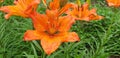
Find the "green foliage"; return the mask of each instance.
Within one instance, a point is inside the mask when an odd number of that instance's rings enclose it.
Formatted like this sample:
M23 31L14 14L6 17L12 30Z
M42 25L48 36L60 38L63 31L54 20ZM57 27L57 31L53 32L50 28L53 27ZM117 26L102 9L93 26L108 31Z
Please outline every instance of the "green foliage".
M109 7L103 2L105 1L100 1L96 4L93 4L91 8L95 7L97 10L98 14L104 16L104 18L103 20L87 22L81 21L76 21L76 22L72 27L71 31L77 32L81 40L79 41L81 42L69 43L63 43L59 48L57 51L50 55L46 55L41 47L39 43L40 43L39 41L35 41L27 42L23 41L23 36L25 31L33 29L32 24L30 19L28 18L25 19L20 17L16 17L12 16L9 20L5 20L4 17L4 15L1 11L0 14L0 58L108 58L111 56L119 56L120 54L120 13L119 8L115 8ZM4 0L6 1L2 4L0 5L7 5L12 4L12 1L14 0ZM38 11L38 12L43 13L44 10L45 12L45 8L44 7L42 8L43 5L40 5Z

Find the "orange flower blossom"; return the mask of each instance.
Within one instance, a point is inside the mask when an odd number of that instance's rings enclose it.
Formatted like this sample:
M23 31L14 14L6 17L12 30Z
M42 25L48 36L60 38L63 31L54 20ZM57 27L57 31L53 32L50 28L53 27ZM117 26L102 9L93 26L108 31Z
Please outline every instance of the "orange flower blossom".
M97 15L96 10L97 9L92 8L94 9L89 10L89 5L90 4L86 3L80 6L76 4L73 4L72 8L73 10L72 11L68 11L67 14L73 17L74 19L87 21L96 20L102 19L104 17Z
M49 55L53 52L59 47L62 42L73 42L78 41L80 40L77 34L78 33L73 32L69 32L70 27L71 27L75 20L73 19L69 16L61 16L66 10L67 12L67 9L71 6L70 4L66 4L62 9L58 8L60 7L59 2L61 0L53 0L50 4L49 9L46 10L46 14L40 14L36 12L35 11L31 12L30 16L32 19L35 30L27 30L24 35L24 39L25 41L36 40L41 40L41 44L44 51Z
M29 9L29 11L34 9L35 11L37 7L40 2L40 0L15 0L14 3L16 5L7 6L3 6L0 8L0 12L1 11L8 13L8 14L5 15L6 20L7 19L12 15L20 16L24 17L28 17L29 16L25 14L25 10ZM29 7L33 6L32 7L32 8Z
M109 6L111 6L120 7L120 0L106 0Z

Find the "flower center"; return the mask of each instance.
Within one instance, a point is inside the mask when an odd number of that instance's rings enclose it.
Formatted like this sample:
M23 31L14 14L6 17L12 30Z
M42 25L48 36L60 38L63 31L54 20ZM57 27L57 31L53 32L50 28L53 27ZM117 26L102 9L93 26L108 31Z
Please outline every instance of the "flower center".
M49 30L49 34L55 34L56 32L55 28L50 28Z
M45 32L50 35L54 35L60 32L58 31L54 28L51 28L47 31Z

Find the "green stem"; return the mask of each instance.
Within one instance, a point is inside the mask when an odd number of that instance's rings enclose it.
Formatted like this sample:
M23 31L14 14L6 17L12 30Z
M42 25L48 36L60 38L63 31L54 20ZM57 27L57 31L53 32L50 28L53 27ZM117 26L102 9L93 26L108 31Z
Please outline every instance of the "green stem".
M86 2L90 5L91 5L91 0L87 0Z
M47 8L46 0L42 0L43 3L46 8Z
M80 0L76 0L76 3L79 5L77 6L81 6L81 1Z

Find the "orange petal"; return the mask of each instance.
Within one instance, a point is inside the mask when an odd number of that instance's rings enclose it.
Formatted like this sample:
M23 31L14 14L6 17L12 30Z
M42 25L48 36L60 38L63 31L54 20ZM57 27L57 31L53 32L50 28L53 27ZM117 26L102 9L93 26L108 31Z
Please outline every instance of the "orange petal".
M60 45L62 42L72 42L79 41L79 37L78 36L75 32L70 32L72 33L64 32L66 33L61 33L51 36L47 35L47 36L43 34L44 35L41 39L41 43L42 47L47 54L49 55L55 51Z
M90 18L90 20L98 20L103 19L103 17L98 15L93 15L95 14L89 16Z
M96 13L96 9L94 8L90 10L90 14L93 14L98 15Z
M79 36L78 37L77 33L73 32L69 32L67 35L67 38L64 39L63 42L71 42L80 41Z
M40 40L40 37L37 31L29 30L27 30L24 35L24 39L25 41L36 40Z
M62 42L65 42L65 39L68 38L70 39L70 37L68 37L69 35L68 35L68 32L64 32L62 33L61 31L60 33L52 35L46 33L40 33L41 36L41 45L42 45L43 50L49 55L54 52L54 51L57 50L57 49L60 45ZM73 38L71 37L71 38ZM71 35L70 35L71 36Z
M120 0L106 0L109 6L111 6L120 7Z
M56 38L57 39L55 39L51 37L52 38L47 38L41 39L41 43L42 47L47 54L49 55L53 52L60 46L61 42L62 41L58 41L60 40Z
M14 1L15 5L11 6L13 5L9 6L4 6L0 8L0 12L1 11L5 12L9 14L10 13L12 15L20 16L24 17L28 17L28 15L24 13L26 9L29 9L27 8L32 9L36 9L38 4L40 1L41 0L16 0ZM31 8L29 7L32 6ZM8 17L7 16L7 18L8 18Z
M92 8L94 9L90 10L89 20L98 20L103 19L103 17L98 15L97 16L96 9Z
M32 19L33 24L35 29L39 31L39 32L43 31L47 31L45 30L49 27L47 27L48 21L48 17L45 15L40 14L36 12L32 12L30 16Z
M60 0L52 0L54 1L50 2L49 8L52 10L55 10L60 8Z
M6 14L5 17L5 19L7 19L12 15L10 14Z
M55 10L46 10L46 14L49 18L49 20L53 20L57 17L56 16L57 11Z
M73 4L67 4L63 7L62 8L57 14L59 16L63 14L65 12L71 7L72 7Z
M64 32L69 31L69 30L74 22L75 22L75 20L68 16L64 16L66 17L60 17L59 20L59 26L58 30L61 32Z
M89 5L90 4L86 3L82 5L83 9L85 10L89 9Z

